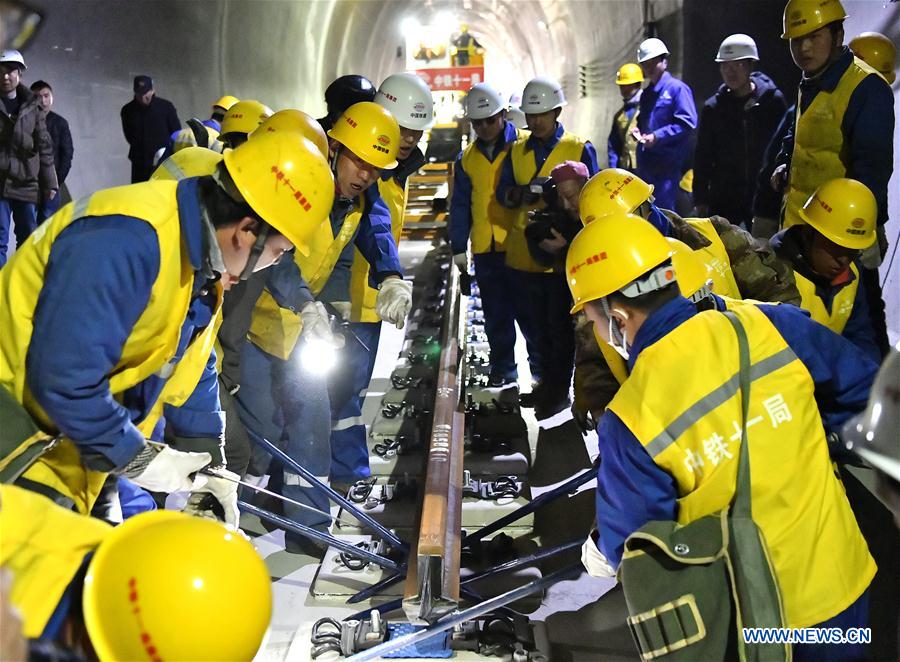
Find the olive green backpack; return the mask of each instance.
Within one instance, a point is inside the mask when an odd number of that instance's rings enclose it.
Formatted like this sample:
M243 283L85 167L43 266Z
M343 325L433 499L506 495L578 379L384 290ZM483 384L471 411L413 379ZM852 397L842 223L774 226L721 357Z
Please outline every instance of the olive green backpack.
M749 452L746 424L750 390L750 363L748 341L744 327L733 313L725 312L737 334L740 353L740 389L744 421L734 499L729 507L685 525L672 521L651 521L626 539L619 575L630 615L628 623L642 658L690 662L739 659L744 662L777 662L791 659L791 645L744 643L740 629L750 627L784 627L783 609L776 579L762 534L752 519Z

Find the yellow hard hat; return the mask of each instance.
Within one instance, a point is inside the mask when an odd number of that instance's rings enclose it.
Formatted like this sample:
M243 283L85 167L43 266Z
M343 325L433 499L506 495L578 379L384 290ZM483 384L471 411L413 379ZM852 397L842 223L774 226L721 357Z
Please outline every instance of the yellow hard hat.
M793 39L801 37L817 30L824 26L836 21L842 20L848 17L847 13L839 0L789 0L785 6L783 18L783 30L782 39Z
M616 75L616 85L629 85L643 82L644 78L640 65L633 63L627 63L621 66Z
M895 64L896 51L893 42L883 34L876 32L863 32L852 39L849 43L850 48L856 56L874 68L892 85L896 79Z
M582 222L586 225L599 218L615 213L632 213L651 197L654 187L627 170L616 168L607 168L599 172L590 179L581 192L579 204L579 212Z
M271 618L272 605L271 582L268 570L253 546L238 533L229 531L219 523L171 511L155 511L135 516L113 530L97 549L87 569L82 600L85 624L92 644L101 661L126 660L251 660L258 650Z
M243 198L258 215L293 243L301 252L307 250L308 239L327 217L332 208L335 192L335 185L329 164L316 145L294 132L282 131L257 136L225 154L224 163L233 181Z
M400 129L396 120L388 110L373 102L360 102L351 106L342 114L328 134L332 138L355 154L359 158L377 168L388 169L396 167L400 140Z
M254 133L254 136L281 131L293 131L298 133L315 144L326 160L329 155L328 141L325 133L318 121L302 111L294 109L285 109L276 112L262 123Z
M271 109L258 101L252 100L243 100L236 103L227 111L221 123L221 130L220 135L224 136L230 133L239 133L248 134L255 130L264 120L273 114Z
M865 249L872 245L876 238L877 203L871 191L862 183L854 179L838 178L829 181L819 187L807 201L799 212L799 216L808 224L834 243L846 248L858 250Z
M231 95L224 95L211 105L213 109L217 108L221 108L226 111L230 109L234 105L239 102L239 99Z
M572 313L580 311L586 303L606 296L619 290L669 259L673 252L664 236L648 222L634 214L618 213L606 216L588 225L578 233L572 242L566 256L566 274L574 302ZM674 269L670 281L675 280Z
M712 269L700 256L682 241L672 238L666 238L672 251L672 263L681 294L686 298L695 301L708 295L711 289Z
M202 147L192 146L178 151L162 162L150 176L150 180L180 180L186 178L213 174L218 164L223 158L223 154Z

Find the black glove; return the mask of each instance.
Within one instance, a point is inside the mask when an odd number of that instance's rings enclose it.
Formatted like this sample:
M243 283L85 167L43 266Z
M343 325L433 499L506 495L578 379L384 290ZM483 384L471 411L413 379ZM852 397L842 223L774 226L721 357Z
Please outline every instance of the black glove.
M582 409L577 403L573 403L571 410L573 418L583 435L586 435L588 432L596 430L597 423L589 409Z

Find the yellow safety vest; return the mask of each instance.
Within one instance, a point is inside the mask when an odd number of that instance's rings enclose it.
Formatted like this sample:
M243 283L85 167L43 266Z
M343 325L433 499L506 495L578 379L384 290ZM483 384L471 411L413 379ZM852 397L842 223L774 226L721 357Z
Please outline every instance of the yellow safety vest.
M614 129L619 136L622 145L622 149L618 156L618 162L616 167L628 170L634 170L637 165L637 159L636 155L638 143L631 131L637 126L638 118L640 113L637 108L631 118L629 119L626 113L626 108L622 107L616 114L613 119Z
M482 152L473 140L464 150L461 161L461 167L471 180L471 202L470 206L472 222L470 236L472 252L478 254L492 251L501 252L505 251L508 232L513 222L516 212L500 204L495 198L504 162L508 157L512 143L507 144L492 162ZM530 132L517 130L517 140L528 138ZM502 134L498 139L503 140Z
M726 299L726 306L730 300L741 300L742 297L732 271L727 251L712 222L705 218L686 218L682 219L695 229L709 241L711 245L694 250L702 255L705 263L713 267L712 279L714 293ZM626 361L609 344L601 339L595 328L594 333L602 354L614 376L621 385L628 376Z
M45 496L11 485L0 485L0 532L0 565L10 571L13 578L10 600L22 616L24 637L37 638L42 634L68 586L84 561L85 556L96 548L113 529L110 525L98 519L76 514L58 506Z
M713 291L717 294L735 299L741 299L742 296L733 273L727 251L711 220L707 218L687 218L682 219L709 241L711 245L694 250L702 256L704 262L712 267Z
M877 71L858 58L853 61L832 92L819 91L805 112L799 113L802 100L798 92L797 112L795 121L794 144L786 193L783 227L787 228L804 222L798 213L811 195L822 184L832 179L847 176L845 140L842 129L843 118L854 90L869 75L879 75Z
M538 172L533 150L526 150L527 138L521 138L513 144L510 154L516 185L527 185L536 177L548 177L555 166L568 160L580 161L586 141L565 131L560 140L548 156L544 164ZM506 262L509 267L523 271L542 273L552 273L553 269L544 267L537 263L530 254L524 232L528 222L528 211L545 207L545 203L541 201L528 208L521 207L513 211L512 224L507 236L506 247Z
M755 306L745 304L731 308L746 328L750 343L752 384L747 422L751 465L751 490L754 519L766 540L784 603L786 622L789 627L806 627L823 622L848 608L868 586L877 570L831 462L809 372L764 313ZM639 354L631 375L608 406L632 432L656 464L674 479L678 497L677 520L683 525L727 507L734 495L741 434L742 411L738 385L738 338L725 316L713 310L695 315Z
M58 427L35 401L27 387L25 361L33 330L32 320L54 241L75 220L93 216L124 215L138 218L153 226L159 242L160 268L146 307L125 341L118 364L109 376L110 394L117 396L155 374L168 378L159 398L138 428L147 436L161 416L163 404L183 404L198 382L207 363L221 316L221 294L211 323L193 341L178 364L172 364L191 300L194 272L181 232L175 181L158 181L103 190L67 205L40 227L0 272L0 292L5 303L0 308L0 384L22 404L43 431L56 435ZM80 512L89 512L107 474L84 469L75 443L65 439L25 472L24 477L50 487L73 500Z
M855 264L851 263L850 268L854 277L852 281L844 286L835 296L832 302L830 311L826 307L824 302L816 292L816 287L814 283L796 271L794 272L796 284L801 296L800 307L809 312L813 320L828 327L836 333L842 334L853 308L859 284L859 271Z
M301 255L298 250L293 252L293 257L314 296L320 292L329 278L342 251L354 237L361 218L365 202L363 196L359 196L357 208L347 214L337 235L333 235L331 224L326 220L318 228L309 245L309 255ZM282 309L268 291L264 290L255 306L248 339L263 351L283 360L287 360L299 339L303 322L296 311Z
M354 259L351 271L350 289L351 321L356 322L381 322L375 311L375 304L377 296L377 290L369 286L370 265L357 247L354 251ZM392 177L387 180L379 179L378 183L379 193L390 211L392 233L396 242L399 247L403 226L408 193L408 179L403 187Z

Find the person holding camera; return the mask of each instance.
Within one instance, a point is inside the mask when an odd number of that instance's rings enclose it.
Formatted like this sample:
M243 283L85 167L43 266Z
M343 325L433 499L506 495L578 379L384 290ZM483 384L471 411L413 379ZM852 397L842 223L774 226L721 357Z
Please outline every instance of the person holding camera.
M542 197L547 206L543 209L529 212L529 224L525 229L525 236L530 254L538 264L553 268L555 272L564 273L564 264L568 246L583 226L579 216L579 197L590 176L586 165L578 161L567 161L554 167L549 178L544 183Z
M558 119L566 100L559 82L539 76L528 83L523 93L522 106L531 135L516 142L503 166L496 197L500 204L516 211L506 242L506 263L512 270L514 284L523 295L512 299L516 317L525 339L535 388L519 400L523 406L536 407L537 418L545 418L569 406L569 388L573 369L574 347L572 324L568 310L569 298L565 276L536 261L532 255L525 234L530 219L529 212L547 207L543 199L544 183L554 167L567 161L580 161L591 175L598 171L596 152L591 143L566 131Z

